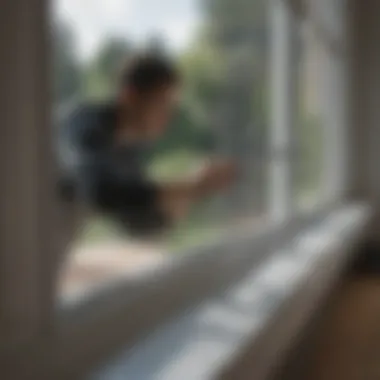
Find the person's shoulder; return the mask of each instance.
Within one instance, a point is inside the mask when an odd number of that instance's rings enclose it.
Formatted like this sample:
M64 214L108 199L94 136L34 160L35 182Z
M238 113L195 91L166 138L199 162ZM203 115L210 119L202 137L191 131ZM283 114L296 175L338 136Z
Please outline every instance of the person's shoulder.
M59 124L70 134L74 134L78 138L85 140L103 138L108 132L111 126L115 123L116 115L116 106L111 102L92 102L89 101L72 104L61 111L61 120Z
M94 122L100 119L100 120L105 119L110 116L114 108L113 104L110 102L100 102L82 101L69 104L62 107L58 110L58 118L65 122Z

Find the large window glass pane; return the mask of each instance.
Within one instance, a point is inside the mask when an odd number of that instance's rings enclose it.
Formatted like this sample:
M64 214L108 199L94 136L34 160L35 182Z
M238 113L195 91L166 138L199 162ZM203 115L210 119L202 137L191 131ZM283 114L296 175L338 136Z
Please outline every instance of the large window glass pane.
M246 228L256 228L267 222L267 212L269 185L268 151L270 103L269 99L270 59L269 1L219 0L54 0L54 93L55 109L64 112L77 102L93 102L111 98L117 93L119 71L124 62L138 52L147 50L174 57L182 77L181 102L174 119L163 137L146 152L146 166L148 175L158 181L174 181L196 174L210 158L218 156L231 156L238 169L238 179L227 193L208 198L196 203L187 217L157 239L137 241L115 221L93 211L87 213L80 228L70 247L60 281L60 295L65 297L79 295L103 283L124 277L181 252Z

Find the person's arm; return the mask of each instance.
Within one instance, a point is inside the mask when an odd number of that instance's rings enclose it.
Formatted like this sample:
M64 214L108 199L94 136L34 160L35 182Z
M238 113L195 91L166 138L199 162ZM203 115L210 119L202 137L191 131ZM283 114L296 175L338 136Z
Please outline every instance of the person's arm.
M160 184L149 181L142 178L132 177L121 179L114 175L112 166L104 152L103 145L107 137L103 135L103 129L93 128L87 128L93 126L92 115L82 111L75 116L70 122L71 130L71 145L74 150L77 164L76 175L80 190L86 200L94 207L100 211L108 212L115 217L120 219L133 231L138 232L159 229L169 225L186 215L192 204L201 198L212 194L226 187L231 181L233 177L233 166L228 163L217 163L209 165L197 178L179 183Z
M100 209L110 213L121 219L134 234L140 235L159 231L170 226L187 215L193 204L204 197L212 195L228 186L233 179L234 169L230 163L216 163L209 166L194 179L181 182L161 184L138 178L130 178L121 182L106 173L96 172L90 187L90 200Z
M205 197L213 195L229 186L235 177L235 166L229 162L219 162L211 164L202 171L198 177L192 180L176 183L171 183L163 185L159 188L159 204L164 213L169 216L171 220L176 220L185 216L193 203Z

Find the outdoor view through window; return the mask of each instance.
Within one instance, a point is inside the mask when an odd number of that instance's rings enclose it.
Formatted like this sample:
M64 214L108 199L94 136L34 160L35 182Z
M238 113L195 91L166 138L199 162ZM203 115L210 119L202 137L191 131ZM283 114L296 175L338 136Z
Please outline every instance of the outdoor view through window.
M146 168L153 181L172 181L196 174L210 157L232 157L237 169L237 178L229 190L194 202L189 215L153 240L136 240L114 220L100 213L90 211L83 215L81 227L72 239L60 278L60 296L69 297L82 295L97 286L135 274L170 257L187 252L224 234L248 228L252 230L268 221L270 164L269 151L270 128L269 123L270 101L269 97L271 36L268 0L245 1L240 0L53 0L54 44L54 111L65 109L68 104L91 102L113 98L119 89L118 74L125 61L139 52L148 51L173 58L180 72L181 97L178 109L166 132L146 153ZM310 182L304 177L298 192L310 192Z
M316 36L309 24L305 22L299 29L297 65L297 119L295 125L295 137L298 148L295 156L295 203L298 208L304 209L316 204L324 197L325 165L329 163L329 158L325 158L326 150L326 138L327 134L325 128L330 127L325 121L325 103L329 96L325 92L325 79L328 54L326 48Z

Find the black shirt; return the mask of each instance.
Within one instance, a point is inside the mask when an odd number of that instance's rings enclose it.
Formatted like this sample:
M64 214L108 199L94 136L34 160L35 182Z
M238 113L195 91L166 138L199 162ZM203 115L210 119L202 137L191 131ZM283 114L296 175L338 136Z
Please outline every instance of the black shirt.
M59 158L64 176L72 184L75 191L75 196L88 202L99 211L105 212L117 218L133 232L149 231L163 226L165 218L159 210L157 186L145 177L143 157L147 147L141 143L129 143L117 144L115 137L117 125L117 106L111 103L105 105L93 104L86 104L78 106L64 114L59 123L59 134L58 142Z

